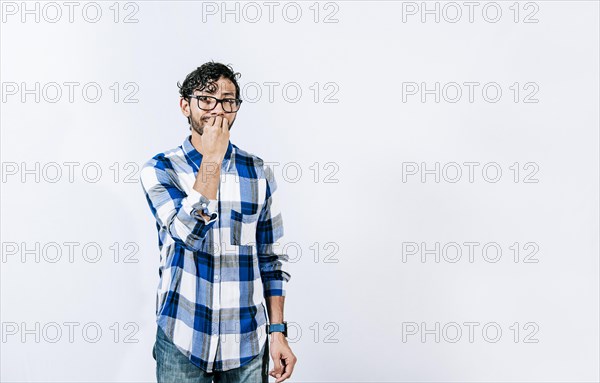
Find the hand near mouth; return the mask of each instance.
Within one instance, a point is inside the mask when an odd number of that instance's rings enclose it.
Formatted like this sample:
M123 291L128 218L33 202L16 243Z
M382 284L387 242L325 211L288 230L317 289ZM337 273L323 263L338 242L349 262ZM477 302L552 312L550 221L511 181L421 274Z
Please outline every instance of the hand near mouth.
M210 117L206 119L206 123L203 128L203 133L200 137L204 151L204 155L210 162L222 162L226 153L230 136L229 125L228 119L220 115L218 115L213 118Z

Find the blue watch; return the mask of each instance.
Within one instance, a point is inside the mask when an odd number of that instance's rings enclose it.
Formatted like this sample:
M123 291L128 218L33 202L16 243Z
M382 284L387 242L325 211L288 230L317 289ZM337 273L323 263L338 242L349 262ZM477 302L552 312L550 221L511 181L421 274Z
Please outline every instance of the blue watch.
M267 331L269 335L273 332L279 332L283 333L284 337L287 337L287 322L284 321L283 323L271 324L267 326Z

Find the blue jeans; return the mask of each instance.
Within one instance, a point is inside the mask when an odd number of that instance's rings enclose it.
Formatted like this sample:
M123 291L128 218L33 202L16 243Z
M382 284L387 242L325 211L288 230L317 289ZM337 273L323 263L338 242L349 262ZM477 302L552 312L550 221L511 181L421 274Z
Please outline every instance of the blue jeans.
M180 351L176 347L167 337L158 325L156 339L153 349L153 356L157 363L156 374L158 383L170 382L185 383L214 383L268 383L269 356L268 347L268 337L261 350L261 353L245 365L228 371L217 371L209 373L192 364L190 360Z

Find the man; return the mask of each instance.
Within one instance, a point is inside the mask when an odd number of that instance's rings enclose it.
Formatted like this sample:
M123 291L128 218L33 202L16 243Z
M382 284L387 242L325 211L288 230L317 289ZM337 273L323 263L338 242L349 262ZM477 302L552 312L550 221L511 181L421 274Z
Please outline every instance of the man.
M285 290L283 285L291 279L287 267L288 256L275 252L275 244L284 235L276 184L272 169L260 158L241 149L230 142L230 131L242 102L235 72L232 67L209 61L189 74L180 87L180 108L190 125L191 135L185 138L182 145L158 154L143 165L140 178L150 209L156 220L160 261L156 311L158 328L153 353L157 366L157 382L268 382L268 374L280 382L290 377L297 359L287 343L287 324L283 319ZM269 352L276 366L269 372Z

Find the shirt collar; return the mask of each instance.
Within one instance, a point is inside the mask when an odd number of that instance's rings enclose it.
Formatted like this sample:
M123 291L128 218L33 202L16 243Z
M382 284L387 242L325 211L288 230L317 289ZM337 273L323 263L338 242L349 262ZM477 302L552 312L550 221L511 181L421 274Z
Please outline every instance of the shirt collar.
M203 157L201 153L197 151L195 147L191 144L191 135L188 135L184 140L182 147L186 156L188 157L188 162L191 161L194 163L197 168L199 168ZM229 139L227 150L224 157L222 165L222 169L226 169L228 171L230 168L231 162L231 157L233 149L233 145Z

